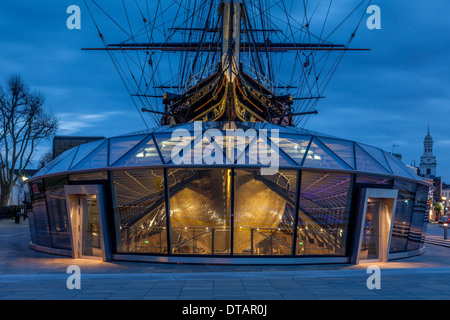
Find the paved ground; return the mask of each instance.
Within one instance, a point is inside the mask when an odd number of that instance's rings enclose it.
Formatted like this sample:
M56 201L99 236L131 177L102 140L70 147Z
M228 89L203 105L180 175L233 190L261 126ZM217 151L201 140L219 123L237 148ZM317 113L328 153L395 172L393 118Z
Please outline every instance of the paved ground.
M34 299L39 300L75 300L84 299L104 300L109 299L132 300L300 300L338 299L343 300L395 300L399 299L430 300L450 300L450 247L427 244L427 250L423 255L387 263L377 263L381 273L380 284L382 289L368 289L367 282L369 275L366 268L370 265L260 266L217 266L157 264L118 262L108 263L89 260L64 258L41 253L29 249L29 235L27 221L16 224L11 220L0 220L0 300ZM81 268L81 289L68 290L66 283L70 275L66 273L67 267L75 264ZM442 241L443 230L437 225L429 225L429 234L441 244L448 245L450 240Z

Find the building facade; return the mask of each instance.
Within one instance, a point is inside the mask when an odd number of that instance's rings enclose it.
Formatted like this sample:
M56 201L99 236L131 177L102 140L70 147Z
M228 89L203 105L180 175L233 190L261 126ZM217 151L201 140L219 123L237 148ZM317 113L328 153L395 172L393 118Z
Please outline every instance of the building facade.
M390 154L375 147L297 128L260 123L230 122L205 122L167 126L123 136L95 141L66 151L28 181L32 195L32 209L29 213L32 247L37 250L79 258L177 263L242 264L358 263L362 261L386 261L423 253L430 184ZM270 174L264 173L271 165L259 153L262 149L277 160L277 170Z
M450 213L449 211L450 205L450 185L443 183L442 186L442 192L441 192L443 207L443 214L447 214L446 215Z
M424 150L423 154L420 159L420 175L428 178L432 178L437 176L437 164L436 157L433 153L433 140L430 134L430 130L428 125L428 130L427 134L424 139Z

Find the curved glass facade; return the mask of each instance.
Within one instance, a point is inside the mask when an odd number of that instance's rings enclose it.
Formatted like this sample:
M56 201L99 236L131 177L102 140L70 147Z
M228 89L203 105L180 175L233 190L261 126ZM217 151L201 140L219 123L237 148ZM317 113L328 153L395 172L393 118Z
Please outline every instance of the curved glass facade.
M344 256L346 252L346 242L348 231L350 197L349 199L351 175L346 174L323 172L313 172L303 171L302 175L300 195L300 204L298 216L298 229L297 254L323 254Z
M357 208L359 191L363 188L380 188L398 191L389 253L411 252L423 248L423 244L429 185L394 157L378 148L298 129L270 126L279 130L278 137L269 132L261 133L261 129L270 129L266 124L204 123L200 131L195 131L194 124L170 127L97 141L66 151L29 181L33 204L30 216L31 242L40 246L71 251L73 247L69 213L71 205L66 186L97 185L104 190L104 224L108 231L112 254L120 255L236 257L350 257L353 239L358 236L355 223L362 214ZM269 156L275 154L279 157L279 167L274 173L266 174L260 169L270 167L251 146L263 138L263 134L269 137L264 144L258 144ZM246 135L245 139L237 139L237 130ZM196 158L195 150L200 150L203 158ZM173 130L183 128L174 139Z

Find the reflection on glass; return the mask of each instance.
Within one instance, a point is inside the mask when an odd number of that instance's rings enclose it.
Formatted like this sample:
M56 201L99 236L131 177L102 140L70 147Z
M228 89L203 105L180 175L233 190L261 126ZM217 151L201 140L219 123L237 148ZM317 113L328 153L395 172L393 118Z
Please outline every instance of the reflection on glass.
M121 167L144 166L159 165L163 163L160 157L152 136L150 135L143 141L133 150L126 154L117 161L114 165L116 167Z
M104 180L108 180L108 175L107 171L99 171L95 172L84 173L69 175L69 181L93 181Z
M147 136L145 135L134 135L136 136L111 138L109 145L110 150L109 151L109 165L111 166L125 154L129 151Z
M64 186L58 188L47 191L46 192L47 211L48 215L49 227L52 240L52 246L56 248L68 250L72 249L71 245L70 234L66 202Z
M75 156L72 162L70 170L71 169L72 169L80 162L89 154L97 149L100 145L106 142L102 139L101 139L88 143L79 145L77 148L77 151Z
M279 148L285 152L292 159L300 166L302 162L310 141L310 137L305 136L297 135L293 137L288 135L281 135L279 139L278 144Z
M423 231L424 221L427 208L427 203L429 190L429 186L418 185L416 194L416 198L413 210L411 221L411 226L408 238L407 252L408 251L418 250L422 245L423 247L425 233Z
M363 236L361 245L360 260L368 260L379 259L380 241L379 237L380 231L380 202L376 200L369 200L367 204L367 208L364 227L363 232Z
M313 139L307 152L304 161L303 166L306 167L322 168L329 169L347 169L347 166L344 161L343 161L329 151L327 149L324 145L322 148L322 143L316 139Z
M92 196L88 197L82 197L83 219L82 242L82 256L94 256L101 257L102 255L100 232L99 215L96 196Z
M357 144L356 143L355 147L356 169L359 171L371 172L375 172L385 174L389 174L389 171L373 158L362 148Z
M416 189L417 185L414 183L400 180L396 180L394 184L394 188L399 190L397 200L391 240L390 252L406 252L409 232L411 224L412 212L414 206Z
M333 139L321 137L320 140L323 143L331 150L335 153L343 160L349 165L353 168L355 168L354 160L353 147L353 142L339 139Z
M73 166L72 170L79 170L97 168L103 168L108 166L108 142L104 140L104 143L94 151L91 153L79 163L74 167Z
M168 171L170 201L171 251L175 254L192 254L225 255L230 254L231 238L231 230L230 226L231 216L231 169L215 169L211 170L199 169L192 170L188 169L175 169Z
M347 206L347 202L350 184L350 175L324 172L313 172L303 171L302 174L297 236L296 251L296 255L337 255L341 256L345 255L345 251L349 212Z
M172 159L172 151L174 147L178 147L182 146L182 149L187 148L187 149L194 137L190 136L186 137L173 137L169 134L155 134L154 136L157 143L160 151L165 163L171 163Z
M295 205L295 196L297 181L297 171L287 170L281 170L275 175L261 175L259 170L236 170L234 200L235 198L234 229L234 255L292 255L292 246Z
M116 248L119 253L167 253L166 213L165 208L164 181L164 175L163 170L127 170L125 171L113 171L112 176L114 203L116 234Z
M38 201L34 201L32 205L33 211L33 218L32 216L33 225L32 225L35 229L36 240L36 244L46 247L51 247L52 245L51 236L49 232L49 223L46 205L46 203L44 199Z
M360 175L358 174L356 178L356 183L359 184L379 184L386 185L386 188L390 188L391 185L392 187L393 182L394 181L387 178L365 175Z
M367 145L359 143L358 145L361 147L377 161L386 169L390 172L391 170L389 165L387 161L383 151L381 149Z

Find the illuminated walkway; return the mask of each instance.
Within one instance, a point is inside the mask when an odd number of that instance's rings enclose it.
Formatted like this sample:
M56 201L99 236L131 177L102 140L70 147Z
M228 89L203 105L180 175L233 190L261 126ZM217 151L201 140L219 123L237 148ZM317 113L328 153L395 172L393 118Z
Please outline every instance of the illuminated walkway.
M426 252L422 256L405 259L394 262L377 264L381 269L381 289L368 289L366 283L369 276L366 272L367 265L352 266L348 265L292 266L210 266L153 264L118 262L109 263L59 257L36 252L28 248L29 238L27 221L16 224L11 220L0 220L0 299L131 299L136 300L147 299L182 300L186 299L219 300L291 299L300 300L323 299L414 299L425 300L450 299L450 284L447 280L450 273L450 248L440 246L428 245ZM81 269L81 289L69 290L65 284L69 275L66 271L69 265L78 265ZM429 233L435 237L443 230L436 225L431 225Z

